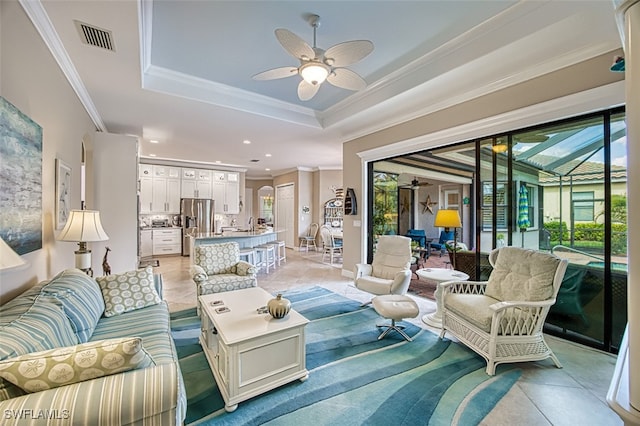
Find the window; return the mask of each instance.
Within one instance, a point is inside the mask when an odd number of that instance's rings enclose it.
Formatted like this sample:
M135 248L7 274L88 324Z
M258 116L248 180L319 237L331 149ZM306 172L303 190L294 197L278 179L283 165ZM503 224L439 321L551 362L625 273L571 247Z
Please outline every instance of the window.
M574 221L594 221L594 191L586 191L584 192L572 192L572 198L574 214Z
M496 215L497 229L507 229L507 182L498 182L496 188L495 194L496 210ZM484 182L482 185L483 190L482 207L482 229L490 231L492 228L492 209L494 193L493 188L493 184L489 182Z

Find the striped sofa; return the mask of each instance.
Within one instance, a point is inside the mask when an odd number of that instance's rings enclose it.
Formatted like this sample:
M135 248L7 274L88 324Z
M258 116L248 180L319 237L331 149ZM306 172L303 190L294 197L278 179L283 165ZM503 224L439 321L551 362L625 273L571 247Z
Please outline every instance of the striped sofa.
M2 425L52 424L93 425L106 424L119 425L142 424L183 424L186 412L186 396L175 347L171 336L168 307L161 299L161 278L158 274L152 277L160 296L155 304L108 317L104 317L105 305L101 289L96 280L77 270L65 270L49 281L38 284L0 308L0 370L3 360L14 360L19 356L59 348L78 348L78 345L118 338L136 336L142 338L142 348L152 360L151 366L139 368L35 392L29 394L7 380L0 378L0 412Z

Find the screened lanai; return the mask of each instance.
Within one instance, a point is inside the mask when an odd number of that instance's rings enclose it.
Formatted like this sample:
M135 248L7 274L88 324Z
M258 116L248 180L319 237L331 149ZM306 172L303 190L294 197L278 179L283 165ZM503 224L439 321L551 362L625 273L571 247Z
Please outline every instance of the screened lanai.
M478 278L484 278L488 275L486 256L495 247L510 245L551 252L569 260L570 264L556 302L547 319L545 331L616 353L626 324L627 264L626 239L626 132L624 110L616 109L597 113L434 149L409 154L374 163L370 170L386 180L372 193L383 194L390 203L370 206L379 226L382 217L388 222L385 228L404 235L406 228L424 230L427 237L435 238L441 230L433 226L433 219L438 208L458 209L464 226L459 231L459 240L469 247ZM414 180L421 184L414 186L407 183ZM423 207L431 202L430 210Z

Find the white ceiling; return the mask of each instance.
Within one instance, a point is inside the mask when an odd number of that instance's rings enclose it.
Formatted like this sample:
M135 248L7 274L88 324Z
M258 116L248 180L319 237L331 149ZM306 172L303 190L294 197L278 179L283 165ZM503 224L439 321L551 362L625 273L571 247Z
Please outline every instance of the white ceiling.
M312 169L342 168L342 142L426 114L619 48L621 44L611 1L454 1L450 0L414 1L106 1L20 0L48 44L100 131L140 136L142 157L218 164L245 168L249 177L269 177L297 167ZM343 41L365 39L374 42L374 52L350 68L367 80L368 88L356 93L323 84L315 98L305 103L297 99L298 76L269 81L253 81L252 75L271 68L299 65L277 42L273 30L286 27L312 45L313 32L304 16L313 13L322 16L316 44L324 49ZM112 31L115 53L82 43L73 20Z

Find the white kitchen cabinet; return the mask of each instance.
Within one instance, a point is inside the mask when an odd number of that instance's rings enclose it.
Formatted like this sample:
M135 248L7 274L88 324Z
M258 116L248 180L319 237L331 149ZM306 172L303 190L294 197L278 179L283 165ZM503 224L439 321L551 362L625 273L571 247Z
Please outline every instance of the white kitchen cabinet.
M182 185L181 194L182 198L197 198L212 199L212 173L210 170L200 169L190 169L182 168Z
M181 254L181 228L164 228L162 229L153 229L152 232L153 241L152 248L153 255L174 254Z
M153 166L149 164L139 164L139 169L138 167L139 172L139 176L140 178L145 177L149 177L149 178L153 177Z
M180 212L180 182L178 179L168 178L153 178L152 189L152 212L159 213L169 213L176 214Z
M145 229L140 231L140 254L139 254L141 258L149 257L153 255L153 244L152 229Z
M215 202L215 213L232 214L239 214L239 173L232 172L213 171L213 198Z
M180 179L180 168L176 167L153 165L153 178L157 178Z
M176 214L180 213L180 169L176 167L163 166L144 164L139 164L139 170L140 192L139 191L140 203L140 213L145 214L155 213Z
M139 177L140 185L140 190L139 194L140 200L140 213L145 214L151 213L153 205L153 179L150 175L147 177Z

